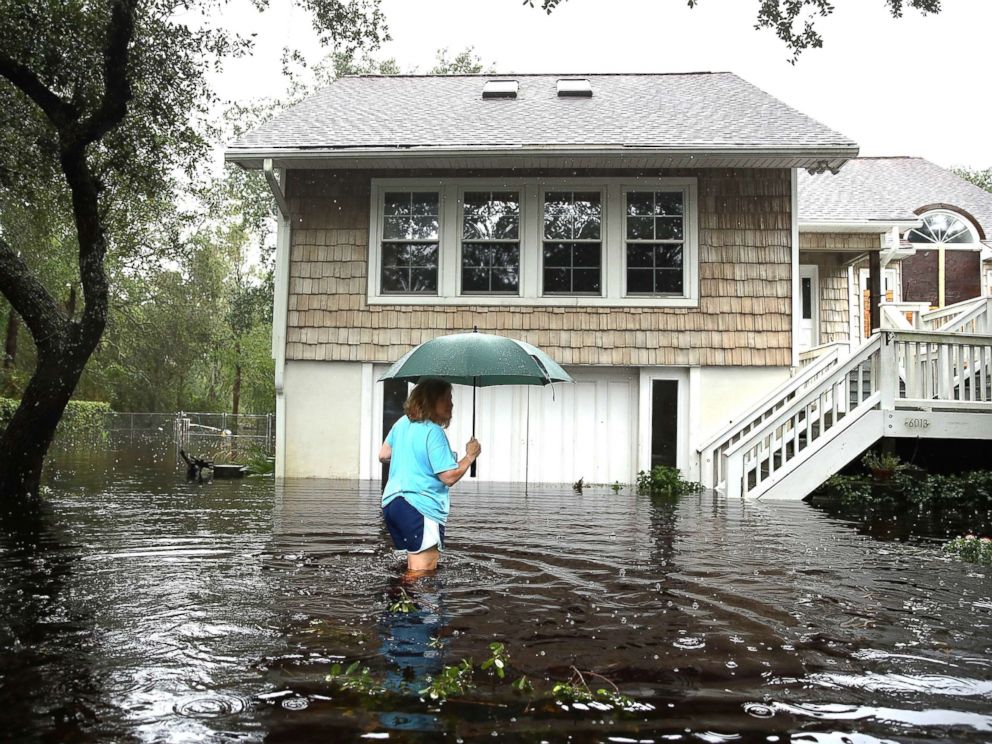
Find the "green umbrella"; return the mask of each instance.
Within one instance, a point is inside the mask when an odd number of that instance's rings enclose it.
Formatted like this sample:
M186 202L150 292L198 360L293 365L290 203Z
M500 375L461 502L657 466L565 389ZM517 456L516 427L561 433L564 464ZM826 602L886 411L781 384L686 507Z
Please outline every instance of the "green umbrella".
M493 334L475 332L437 337L418 346L399 359L379 380L404 380L415 383L423 379L439 379L452 384L473 385L472 437L475 433L475 388L480 387L502 385L545 385L556 382L572 382L572 378L553 360L538 348L521 341ZM470 475L475 476L475 462Z

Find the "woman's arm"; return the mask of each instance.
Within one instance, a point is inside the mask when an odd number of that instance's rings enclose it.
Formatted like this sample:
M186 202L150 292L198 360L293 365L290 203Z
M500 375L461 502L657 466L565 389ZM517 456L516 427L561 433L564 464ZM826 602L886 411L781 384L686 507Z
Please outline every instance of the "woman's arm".
M391 458L392 450L391 446L387 443L383 441L379 454L379 459L380 463L385 464L390 462Z
M445 486L450 487L457 483L465 474L471 465L478 457L481 452L481 447L478 442L473 438L467 444L467 454L458 462L458 466L454 469L438 473L437 476Z

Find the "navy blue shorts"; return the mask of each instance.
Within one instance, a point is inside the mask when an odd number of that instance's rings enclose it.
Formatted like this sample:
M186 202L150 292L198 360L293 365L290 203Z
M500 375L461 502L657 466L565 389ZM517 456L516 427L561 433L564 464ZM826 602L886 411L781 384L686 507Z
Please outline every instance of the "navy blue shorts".
M443 550L445 526L423 515L402 497L397 497L383 508L384 519L395 546L398 550L405 550L411 553L419 553L434 547Z

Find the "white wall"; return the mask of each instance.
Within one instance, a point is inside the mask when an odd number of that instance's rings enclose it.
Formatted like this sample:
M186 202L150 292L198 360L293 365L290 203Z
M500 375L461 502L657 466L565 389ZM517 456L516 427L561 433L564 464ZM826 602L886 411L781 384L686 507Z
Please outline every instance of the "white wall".
M733 422L761 397L790 377L790 369L786 367L775 368L759 367L701 367L698 376L698 417L695 422L698 439L690 444L693 450L719 430Z
M285 477L326 478L359 478L360 430L362 415L362 365L358 363L315 361L287 361L285 374Z

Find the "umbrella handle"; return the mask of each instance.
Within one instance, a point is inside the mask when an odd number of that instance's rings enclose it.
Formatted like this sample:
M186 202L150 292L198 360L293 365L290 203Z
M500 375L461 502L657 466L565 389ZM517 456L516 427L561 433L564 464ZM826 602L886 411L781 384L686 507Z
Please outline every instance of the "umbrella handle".
M477 378L473 378L473 390L472 413L472 438L474 439L475 435L476 415L476 388ZM470 466L470 472L469 474L471 478L475 478L477 474L477 461L473 460Z

